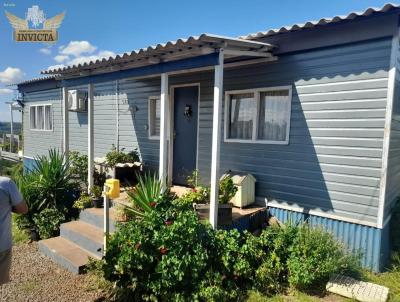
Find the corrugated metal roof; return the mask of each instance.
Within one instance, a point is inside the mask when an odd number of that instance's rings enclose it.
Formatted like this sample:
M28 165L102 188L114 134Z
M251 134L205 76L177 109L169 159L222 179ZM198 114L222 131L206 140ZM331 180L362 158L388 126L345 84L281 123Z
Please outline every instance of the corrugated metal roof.
M375 8L371 7L362 12L352 12L347 15L343 16L336 16L329 18L323 18L317 21L309 21L303 24L296 24L282 27L278 29L272 29L242 36L239 38L250 40L264 37L271 36L282 33L297 31L304 29L308 29L329 24L343 22L341 21L352 20L361 17L366 17L374 14L385 13L394 10L399 9L400 5L389 3L380 8Z
M34 78L20 82L11 84L7 86L14 86L28 84L44 81L52 79L54 79L57 77L54 75L51 75L47 76Z
M84 63L50 70L45 70L40 73L45 74L53 74L70 73L87 69L99 68L123 64L123 63L142 62L146 62L146 60L156 59L168 55L180 55L187 51L194 54L196 50L201 54L201 49L218 48L225 47L228 45L237 48L249 50L259 50L268 51L275 47L271 44L230 37L221 36L209 34L203 34L199 36L191 36L185 39L179 39L175 41L169 41L165 43L155 45L114 56Z

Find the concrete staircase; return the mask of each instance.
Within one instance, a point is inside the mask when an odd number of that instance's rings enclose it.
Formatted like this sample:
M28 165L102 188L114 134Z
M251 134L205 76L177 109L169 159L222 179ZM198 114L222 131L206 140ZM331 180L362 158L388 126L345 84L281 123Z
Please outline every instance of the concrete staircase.
M60 228L60 236L39 241L39 249L42 254L49 257L55 262L70 271L77 274L84 272L85 267L88 262L89 258L101 259L103 252L103 213L104 209L100 208L90 208L82 211L78 220L62 224ZM116 223L115 209L110 208L110 232L114 232Z

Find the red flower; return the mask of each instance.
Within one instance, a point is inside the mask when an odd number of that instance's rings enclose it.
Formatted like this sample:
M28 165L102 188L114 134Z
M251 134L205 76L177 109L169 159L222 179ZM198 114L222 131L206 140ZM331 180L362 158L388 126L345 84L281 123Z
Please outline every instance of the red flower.
M161 247L159 250L162 255L165 255L168 251L169 250L165 247Z
M150 202L150 204L148 204L152 207L154 207L158 204L155 202Z
M173 222L170 220L166 220L165 223L165 225L170 226L168 225L172 225Z
M192 192L197 192L197 189L196 188L192 188Z
M140 249L141 245L141 243L136 243L134 247L136 250Z

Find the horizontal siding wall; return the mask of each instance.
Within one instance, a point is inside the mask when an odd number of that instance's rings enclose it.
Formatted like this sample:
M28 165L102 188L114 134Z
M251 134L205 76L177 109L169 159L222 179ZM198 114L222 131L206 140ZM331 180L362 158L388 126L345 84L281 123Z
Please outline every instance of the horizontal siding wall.
M25 106L23 112L23 124L24 146L24 156L29 157L35 157L39 155L48 155L48 150L53 148L60 149L62 140L62 131L61 94L61 89L54 89L45 91L26 93L24 97ZM36 105L39 104L51 104L53 112L53 131L46 131L30 130L30 105Z
M387 89L387 81L391 42L390 38L281 56L277 62L224 70L224 90L230 90L292 85L293 91L290 136L289 145L221 143L221 172L231 169L252 173L256 178L256 196L277 200L284 204L371 224L376 224L377 214ZM128 79L94 85L94 124L95 156L104 156L116 142L127 151L137 148L146 166L157 168L158 164L159 141L148 139L148 97L160 94L160 78L141 80ZM170 85L200 83L199 134L198 157L197 164L203 183L209 182L210 174L214 72L202 72L170 77ZM87 113L70 112L70 149L87 153ZM46 134L40 133L37 139L29 137L26 143L30 153L47 151L48 145L61 144L61 110L58 106L54 136L46 144L36 145L36 141L45 140ZM50 92L45 92L39 99L48 100ZM57 89L57 103L61 98L60 93ZM74 88L87 90L87 86Z
M384 221L388 218L391 213L392 208L395 206L397 200L400 195L400 50L398 47L397 53L396 62L395 86L394 93L393 108L391 124L390 138L388 156L387 175L384 217Z
M224 90L231 90L292 85L293 89L290 136L289 145L233 143L221 143L221 172L231 169L252 173L257 178L256 189L257 196L270 198L292 206L305 208L373 225L377 222L379 188L387 89L387 81L391 44L391 39L383 39L289 55L280 56L278 62L225 71L224 78ZM213 75L211 74L207 87L201 86L201 96L199 146L199 167L203 181L208 182L210 174L212 121L212 95Z
M111 149L113 144L126 152L137 150L146 166L155 168L158 164L158 141L148 139L148 111L147 104L149 96L160 95L160 79L153 79L151 80L123 80L103 83L94 85L94 145L95 157L104 157ZM69 112L70 132L70 149L87 155L88 141L87 127L88 121L88 116L87 112ZM87 91L87 86L70 87L70 89L76 89ZM132 109L136 107L136 112Z

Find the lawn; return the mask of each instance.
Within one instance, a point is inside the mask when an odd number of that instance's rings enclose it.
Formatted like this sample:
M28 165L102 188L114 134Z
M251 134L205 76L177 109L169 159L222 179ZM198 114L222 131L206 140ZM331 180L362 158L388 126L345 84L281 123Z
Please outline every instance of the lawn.
M319 301L334 302L341 302L354 301L354 300L345 298L337 295L331 294L322 294L321 290L319 295L313 294L309 294L298 291L295 291L290 293L278 295L271 297L267 297L259 293L251 290L248 294L247 302L295 302L293 301L302 302L315 302ZM389 297L388 302L400 302L400 266L395 266L393 269L386 272L377 274L367 271L363 271L363 280L384 286L389 287Z

